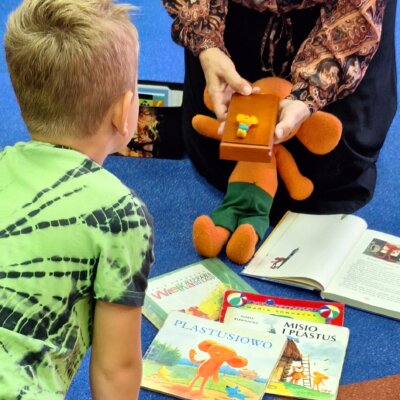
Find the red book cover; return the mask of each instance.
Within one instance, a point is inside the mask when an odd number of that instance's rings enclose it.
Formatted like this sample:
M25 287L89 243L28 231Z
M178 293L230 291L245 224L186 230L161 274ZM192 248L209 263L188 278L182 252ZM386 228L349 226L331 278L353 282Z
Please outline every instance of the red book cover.
M224 295L223 301L220 314L220 322L224 321L226 310L230 307L242 307L253 311L257 311L277 316L296 319L313 322L343 326L344 320L344 311L345 307L343 303L320 301L314 301L299 299L293 299L233 290L227 290Z

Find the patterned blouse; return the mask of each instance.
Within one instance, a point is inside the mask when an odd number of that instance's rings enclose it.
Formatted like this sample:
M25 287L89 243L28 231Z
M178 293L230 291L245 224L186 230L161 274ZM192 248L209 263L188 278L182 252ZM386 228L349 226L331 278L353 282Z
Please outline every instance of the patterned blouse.
M285 63L281 71L277 72L272 68L277 32L277 28L280 18L284 23L284 32L287 36L287 55L294 51L291 38L291 21L284 13L320 5L321 11L315 26L300 47L290 68L290 74L293 85L292 93L289 98L302 100L313 112L336 100L344 97L353 92L361 81L373 56L376 52L379 44L386 0L232 0L242 5L262 12L267 10L273 13L262 40L261 55L267 50L267 62L263 64L263 71L269 71L272 75L285 76ZM202 50L215 47L219 48L228 54L223 38L229 0L162 0L167 11L174 19L172 27L172 36L175 41L191 51L197 56Z

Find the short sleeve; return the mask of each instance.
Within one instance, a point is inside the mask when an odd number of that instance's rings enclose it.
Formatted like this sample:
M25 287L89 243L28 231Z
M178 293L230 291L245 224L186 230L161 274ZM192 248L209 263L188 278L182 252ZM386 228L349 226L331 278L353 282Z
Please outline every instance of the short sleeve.
M149 271L154 259L153 250L153 234L152 219L144 203L131 193L121 198L110 207L102 209L98 219L104 218L101 222L102 238L99 242L99 256L94 278L94 299L103 301L133 306L143 306Z

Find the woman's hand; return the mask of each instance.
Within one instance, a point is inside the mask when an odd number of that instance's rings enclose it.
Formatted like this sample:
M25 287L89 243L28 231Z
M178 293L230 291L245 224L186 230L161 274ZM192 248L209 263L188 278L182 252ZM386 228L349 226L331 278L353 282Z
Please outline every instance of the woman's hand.
M278 123L275 128L275 134L274 143L279 143L285 140L288 135L296 128L308 118L311 114L307 106L301 100L295 100L285 99L280 102Z
M211 48L202 51L199 56L200 61L205 77L208 92L214 107L214 112L218 120L225 121L229 105L233 92L237 92L243 95L249 95L254 91L248 81L247 81L239 75L231 59L223 52L217 48Z

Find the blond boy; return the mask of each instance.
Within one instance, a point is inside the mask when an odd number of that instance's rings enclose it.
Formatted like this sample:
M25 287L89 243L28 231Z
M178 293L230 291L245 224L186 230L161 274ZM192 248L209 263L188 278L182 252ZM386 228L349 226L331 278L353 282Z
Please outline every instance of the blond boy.
M92 344L90 376L93 399L134 399L138 397L141 375L141 351L140 330L141 312L149 269L153 258L151 220L143 203L114 176L101 167L107 155L126 145L136 127L138 111L137 76L138 43L136 30L129 20L129 6L117 5L111 0L25 0L9 18L5 40L6 59L15 93L32 141L5 148L0 155L0 399L52 399L63 399L86 351Z

